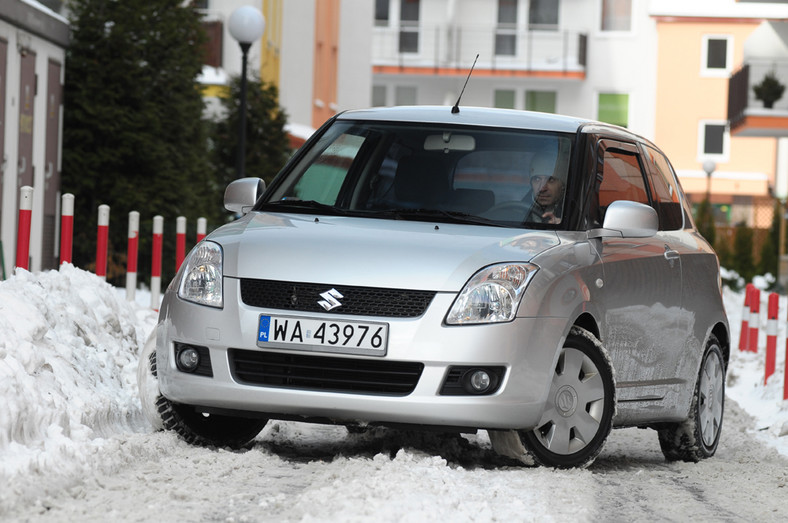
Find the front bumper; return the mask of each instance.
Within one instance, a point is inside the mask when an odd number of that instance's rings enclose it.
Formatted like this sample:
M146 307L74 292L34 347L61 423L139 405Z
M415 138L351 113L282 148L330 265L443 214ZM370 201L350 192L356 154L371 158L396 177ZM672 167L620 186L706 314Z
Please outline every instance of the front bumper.
M160 390L170 401L207 408L258 412L285 418L322 418L341 423L387 423L495 429L531 429L538 423L548 394L558 354L568 327L566 318L518 318L510 323L467 326L444 326L443 320L455 296L451 293L438 293L423 316L417 318L388 319L308 313L303 316L324 318L329 320L384 321L389 324L388 351L384 357L343 354L312 353L300 350L262 349L256 345L259 314L276 314L282 312L245 306L241 301L238 279L225 278L224 290L225 306L220 310L185 302L170 290L165 296L157 329L157 366ZM228 349L314 355L323 357L418 362L425 365L413 392L403 396L301 389L240 383L233 377ZM450 366L478 366L505 366L503 381L492 395L440 395ZM199 345L209 348L213 377L201 376L178 371L174 359L174 343Z

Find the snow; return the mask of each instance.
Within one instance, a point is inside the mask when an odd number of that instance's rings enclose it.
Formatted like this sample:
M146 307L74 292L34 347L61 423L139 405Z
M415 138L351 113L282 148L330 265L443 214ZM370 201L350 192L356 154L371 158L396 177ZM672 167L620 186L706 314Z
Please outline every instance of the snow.
M735 508L738 504L725 493L730 467L747 478L756 469L785 486L785 469L773 449L788 457L788 401L781 400L785 362L785 321L778 322L777 373L764 385L765 334L761 333L758 353L737 351L744 294L725 288L724 297L731 325L732 347L722 445L735 457L725 460L720 451L708 463L680 465L678 478L661 464L661 456L653 431L630 430L634 439L650 437L647 457L631 465L624 456L627 446L612 436L608 442L610 460L595 470L519 469L493 454L486 432L463 438L430 433L411 433L405 449L398 438L376 430L349 437L345 428L289 422L270 422L258 438L260 445L250 452L194 448L182 442L171 432L156 432L144 415L137 385L137 359L155 325L157 314L149 309L150 295L137 291L135 303L125 300L125 290L115 288L94 275L67 264L56 271L31 273L21 270L0 285L0 519L9 514L25 519L52 514L51 520L145 520L167 509L167 520L245 521L250 513L269 514L261 519L313 521L324 519L359 521L382 516L388 521L455 520L593 520L599 505L618 510L624 502L603 492L599 500L599 485L643 492L664 489L657 518L709 517L703 506ZM776 517L765 501L780 493L756 482L747 494L762 511L760 521ZM653 507L639 497L629 505L634 519L654 519ZM692 470L707 474L712 488L702 496L688 495L698 489ZM766 451L749 449L750 437L764 442ZM143 487L168 494L139 497ZM780 318L785 318L788 301L782 296ZM117 493L110 502L98 492ZM755 285L766 286L767 279L757 279ZM688 504L706 496L696 508ZM462 463L487 463L463 468ZM253 485L252 489L240 489L237 484ZM124 496L132 484L138 489Z

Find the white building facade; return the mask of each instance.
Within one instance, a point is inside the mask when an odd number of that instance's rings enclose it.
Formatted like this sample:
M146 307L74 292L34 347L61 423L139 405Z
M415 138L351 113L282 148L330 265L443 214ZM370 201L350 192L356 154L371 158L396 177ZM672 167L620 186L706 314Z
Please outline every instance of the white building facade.
M3 0L0 12L0 240L2 244L0 278L10 276L16 257L20 188L24 186L33 187L31 232L28 268L33 271L56 267L59 256L59 229L61 152L62 134L62 98L65 64L65 51L69 41L69 30L67 20L37 2L18 0Z
M653 20L648 17L648 0L377 0L372 47L373 105L454 104L477 54L478 60L462 99L462 104L555 112L620 124L648 137L653 135L656 74L656 34Z

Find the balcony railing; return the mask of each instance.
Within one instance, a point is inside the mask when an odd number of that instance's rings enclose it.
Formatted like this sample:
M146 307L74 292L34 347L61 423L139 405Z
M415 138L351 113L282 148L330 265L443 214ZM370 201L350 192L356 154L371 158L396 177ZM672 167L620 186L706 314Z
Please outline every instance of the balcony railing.
M575 73L584 73L586 66L587 34L571 31L538 31L518 30L508 26L495 27L423 26L418 27L404 26L400 28L375 27L372 52L374 65L431 68L449 68L468 69L478 53L477 68L542 72Z
M774 104L772 108L766 108L763 102L756 98L754 87L762 82L763 78L772 72L783 85L788 85L788 60L772 59L768 60L749 60L729 78L728 109L728 118L732 130L743 123L747 116L778 116L785 117L788 113L788 90Z

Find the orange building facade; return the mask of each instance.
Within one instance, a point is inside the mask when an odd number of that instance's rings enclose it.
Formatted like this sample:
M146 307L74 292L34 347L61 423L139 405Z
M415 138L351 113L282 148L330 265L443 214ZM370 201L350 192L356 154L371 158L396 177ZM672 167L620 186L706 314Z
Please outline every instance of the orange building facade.
M658 38L655 140L671 159L685 190L695 205L703 200L708 190L718 226L733 225L743 222L750 226L764 228L771 227L773 200L771 196L775 182L777 159L777 143L775 138L732 137L727 120L729 76L742 61L742 51L745 40L760 24L763 19L746 17L672 16L661 14L655 16ZM706 172L712 168L711 176Z

